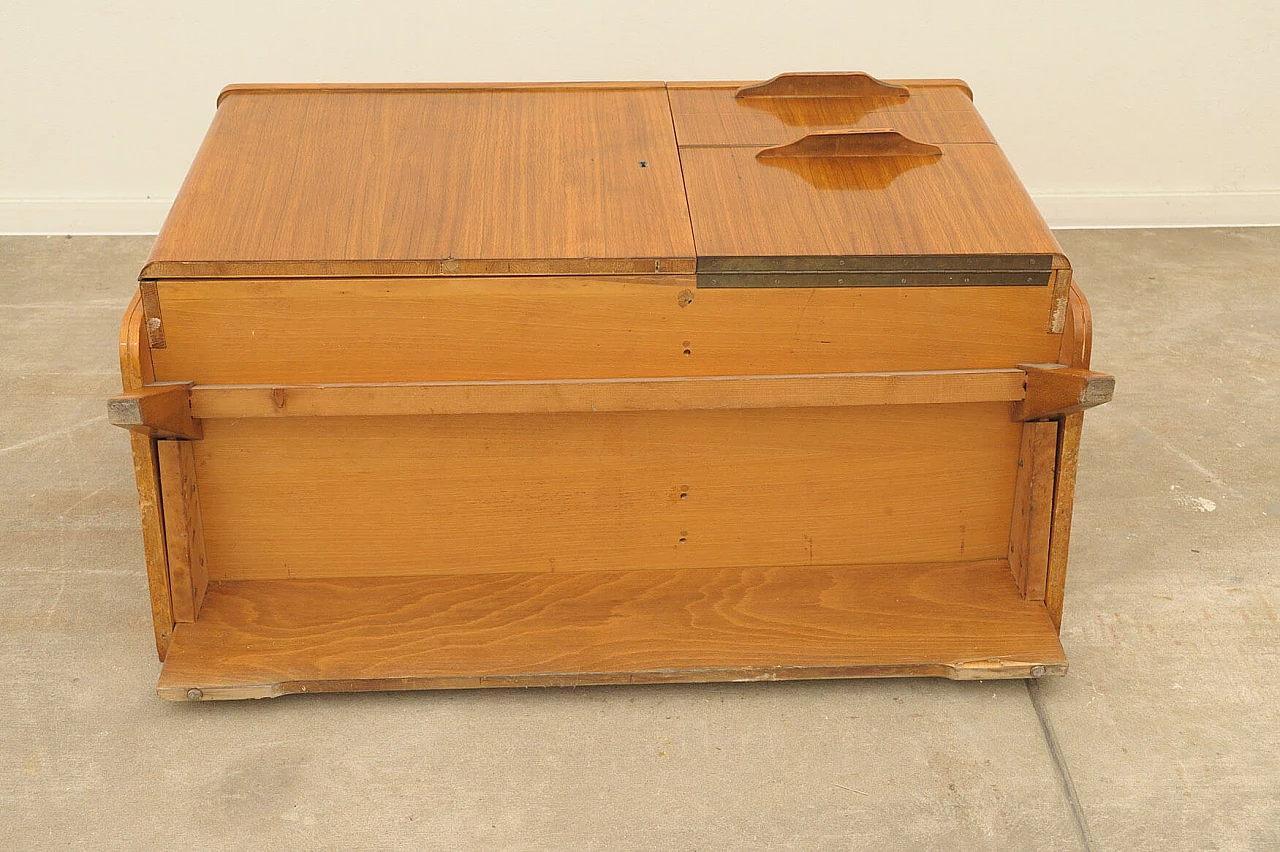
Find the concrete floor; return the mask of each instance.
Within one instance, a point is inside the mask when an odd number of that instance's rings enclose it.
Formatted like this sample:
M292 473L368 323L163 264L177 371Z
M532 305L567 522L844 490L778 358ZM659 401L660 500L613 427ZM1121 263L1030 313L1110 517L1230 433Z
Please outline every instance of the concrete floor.
M1030 690L1023 682L866 681L291 697L266 702L171 704L159 701L135 495L126 435L104 423L104 398L118 390L116 328L149 245L148 238L4 238L0 246L0 848L89 847L142 848L314 847L693 848L1280 849L1280 599L1280 229L1067 232L1059 235L1094 306L1094 365L1119 376L1116 400L1086 416L1063 635L1071 673Z

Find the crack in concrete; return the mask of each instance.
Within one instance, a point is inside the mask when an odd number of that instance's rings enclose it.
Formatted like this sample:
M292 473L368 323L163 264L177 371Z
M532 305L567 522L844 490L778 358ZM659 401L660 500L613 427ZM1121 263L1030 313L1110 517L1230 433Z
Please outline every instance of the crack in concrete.
M1024 681L1043 734L1072 813L1073 821L1076 827L1084 850L1090 852L1094 849L1081 803L1057 739L1047 715L1037 680L1028 679Z
M107 415L103 414L45 434L28 439L6 447L0 448L0 455L29 447L63 435L69 435L70 433L89 425L106 420Z

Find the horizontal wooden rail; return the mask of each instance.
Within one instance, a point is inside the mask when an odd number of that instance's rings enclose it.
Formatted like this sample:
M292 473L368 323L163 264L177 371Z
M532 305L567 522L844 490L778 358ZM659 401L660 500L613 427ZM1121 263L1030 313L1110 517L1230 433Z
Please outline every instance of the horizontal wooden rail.
M190 394L191 414L197 418L263 418L283 416L373 416L463 414L490 414L815 407L1014 401L1023 400L1025 372L1018 369L713 377L303 385L194 385Z

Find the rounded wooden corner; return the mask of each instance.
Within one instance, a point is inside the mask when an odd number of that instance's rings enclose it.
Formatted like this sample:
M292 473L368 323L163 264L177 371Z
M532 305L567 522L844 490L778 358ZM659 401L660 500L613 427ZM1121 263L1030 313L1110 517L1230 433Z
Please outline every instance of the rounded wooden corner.
M958 78L950 78L944 81L945 83L960 89L963 91L970 101L973 101L973 91L970 85L965 80Z
M145 321L140 288L134 292L122 318L119 335L120 350L119 354L123 391L135 391L146 383L143 367L144 325Z
M219 93L215 103L215 107L220 107L223 101L230 95L254 90L262 87L251 84L231 84L224 87Z
M1067 317L1058 362L1074 368L1088 369L1091 361L1092 333L1092 323L1091 310L1088 301L1078 283L1073 278L1067 296Z

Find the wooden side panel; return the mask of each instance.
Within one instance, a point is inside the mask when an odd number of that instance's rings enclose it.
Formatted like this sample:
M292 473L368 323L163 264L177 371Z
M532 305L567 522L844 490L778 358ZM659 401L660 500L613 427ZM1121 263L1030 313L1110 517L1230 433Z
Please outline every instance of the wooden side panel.
M1054 498L1054 477L1058 438L1058 424L1054 422L1032 422L1024 425L1018 468L1010 536L1009 557L1010 565L1022 596L1029 600L1044 600L1046 588Z
M130 432L130 441L139 500L144 550L157 653L161 660L165 658L172 636L174 621L172 610L155 440L146 435ZM123 391L131 392L154 380L150 350L145 333L145 317L140 293L135 293L122 320L120 336L120 359Z
M160 282L168 348L154 352L158 380L210 384L282 384L619 378L671 376L724 376L1010 368L1019 363L1049 363L1058 357L1059 337L1043 333L1050 290L1044 287L939 287L698 290L691 275L642 278L515 278Z
M1053 525L1051 539L1048 576L1045 602L1054 624L1060 628L1061 623L1079 449L1084 413L1078 412L1066 416L1062 421L1057 454ZM1069 293L1067 319L1061 343L1059 362L1086 370L1091 364L1092 322L1089 305L1079 286L1073 282Z
M449 575L436 577L233 582L212 586L200 621L181 625L158 687L161 697L180 700L258 698L301 692L930 675L969 679L1064 674L1067 660L1042 604L1021 600L1003 560L927 565L853 566L553 574Z
M173 611L175 622L192 622L198 617L208 582L208 573L192 442L179 440L162 440L157 443Z
M1009 422L1007 402L957 405L586 414L205 420L205 440L192 443L196 458L211 580L492 572L609 570L946 561L1006 558L1021 425Z

